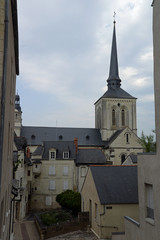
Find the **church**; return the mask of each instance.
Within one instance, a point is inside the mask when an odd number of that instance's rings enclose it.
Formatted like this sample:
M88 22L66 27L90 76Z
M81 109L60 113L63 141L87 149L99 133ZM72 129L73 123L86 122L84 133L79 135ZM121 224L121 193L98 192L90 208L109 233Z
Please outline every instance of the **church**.
M69 189L76 190L80 192L89 166L92 165L122 165L128 157L135 156L139 153L143 152L143 148L137 135L136 102L137 99L125 91L121 87L121 80L119 76L118 61L116 37L116 23L114 20L109 75L107 82L108 89L95 103L95 128L78 128L56 127L47 127L25 126L22 125L22 113L20 103L20 96L16 94L15 103L15 130L16 138L25 138L27 143L26 147L27 151L27 156L31 161L28 165L27 175L29 180L28 190L28 194L32 196L31 204L33 208L43 208L55 205L55 199L56 195L64 190Z

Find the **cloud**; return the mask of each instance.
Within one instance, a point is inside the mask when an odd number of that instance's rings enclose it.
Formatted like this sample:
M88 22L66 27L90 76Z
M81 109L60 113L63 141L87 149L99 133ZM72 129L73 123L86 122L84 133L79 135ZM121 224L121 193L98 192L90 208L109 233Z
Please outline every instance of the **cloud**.
M43 0L25 1L18 1L20 48L20 76L17 82L17 87L22 98L29 102L24 102L23 109L24 119L25 123L29 122L33 126L37 121L43 125L52 125L56 118L60 124L64 126L70 125L94 127L94 103L107 89L106 79L108 78L113 27L113 14L116 10L116 28L120 78L122 79L122 88L131 94L140 96L140 101L153 101L152 91L153 87L152 76L152 36L151 11L150 4L143 0L117 0L109 1L103 0L99 1L95 0L47 0L47 5ZM41 113L43 112L43 119L40 115L38 106L36 107L36 102L41 104Z

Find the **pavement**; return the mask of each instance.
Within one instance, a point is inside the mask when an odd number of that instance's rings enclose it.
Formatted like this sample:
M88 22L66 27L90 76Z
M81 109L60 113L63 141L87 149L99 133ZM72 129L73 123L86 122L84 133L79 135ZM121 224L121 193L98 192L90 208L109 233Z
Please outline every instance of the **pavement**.
M40 240L40 237L35 225L34 221L32 220L28 221L18 221L14 223L14 240Z
M83 231L79 230L79 231L72 232L57 236L58 237L53 237L46 240L69 240L67 239L72 240L97 240L98 238L90 231Z
M14 240L40 240L40 237L36 227L35 224L34 220L28 220L30 221L23 220L25 221L18 221L15 223L14 224ZM83 231L79 230L79 231L72 232L57 236L58 237L54 237L47 239L50 240L68 240L66 239L73 240L97 240L98 238L90 231Z

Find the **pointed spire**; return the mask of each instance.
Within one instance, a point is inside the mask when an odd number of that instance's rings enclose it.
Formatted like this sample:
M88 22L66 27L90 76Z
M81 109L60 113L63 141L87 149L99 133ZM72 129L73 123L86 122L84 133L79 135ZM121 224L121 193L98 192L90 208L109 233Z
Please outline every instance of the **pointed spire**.
M112 89L119 88L121 86L120 81L121 83L121 79L119 77L118 64L117 49L116 38L116 33L115 26L116 22L115 19L114 20L113 34L112 43L111 55L110 66L109 77L107 81L108 83L108 88L114 88ZM115 13L114 14L114 18L115 18Z

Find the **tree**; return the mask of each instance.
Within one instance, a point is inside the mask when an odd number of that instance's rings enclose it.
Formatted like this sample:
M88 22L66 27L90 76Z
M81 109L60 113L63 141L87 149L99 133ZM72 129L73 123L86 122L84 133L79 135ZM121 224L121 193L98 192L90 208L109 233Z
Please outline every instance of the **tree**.
M77 215L81 210L81 197L80 193L72 191L73 190L67 190L57 195L56 200L62 207L63 209L72 211L73 216L74 215Z
M156 143L154 139L154 135L151 134L148 136L143 133L143 130L141 136L140 140L142 141L140 141L142 145L144 148L145 152L155 152L156 150Z

